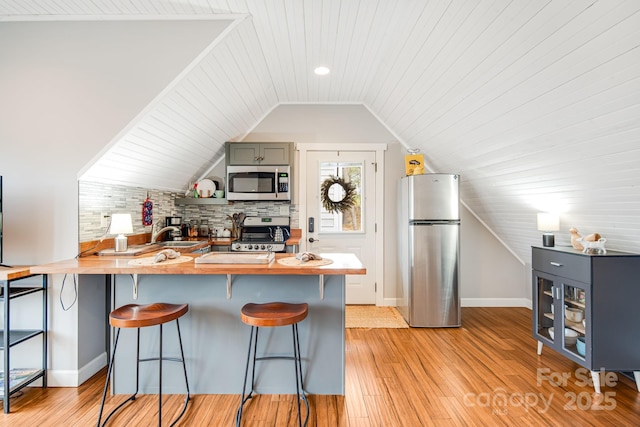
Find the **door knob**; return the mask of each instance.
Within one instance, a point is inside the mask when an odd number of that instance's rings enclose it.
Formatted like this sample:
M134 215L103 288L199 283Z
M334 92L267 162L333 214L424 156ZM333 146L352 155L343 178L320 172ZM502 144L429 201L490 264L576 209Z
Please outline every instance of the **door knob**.
M311 237L307 240L311 243L315 242L319 242L319 240L317 239L313 239L315 238Z

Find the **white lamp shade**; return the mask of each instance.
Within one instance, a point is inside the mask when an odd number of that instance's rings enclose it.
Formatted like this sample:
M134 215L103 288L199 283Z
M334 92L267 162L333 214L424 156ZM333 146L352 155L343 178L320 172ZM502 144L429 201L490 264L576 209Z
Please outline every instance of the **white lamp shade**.
M539 231L555 231L559 230L559 217L557 214L547 213L537 213L537 227Z
M110 230L110 234L120 234L131 233L133 232L132 223L132 219L130 214L113 214L112 216Z

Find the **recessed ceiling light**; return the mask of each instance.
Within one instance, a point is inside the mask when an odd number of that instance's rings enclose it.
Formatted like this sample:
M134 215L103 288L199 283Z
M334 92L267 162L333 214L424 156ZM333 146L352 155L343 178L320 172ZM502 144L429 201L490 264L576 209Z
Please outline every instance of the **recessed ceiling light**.
M326 75L330 73L330 69L328 67L324 66L319 66L314 69L314 73L317 75Z

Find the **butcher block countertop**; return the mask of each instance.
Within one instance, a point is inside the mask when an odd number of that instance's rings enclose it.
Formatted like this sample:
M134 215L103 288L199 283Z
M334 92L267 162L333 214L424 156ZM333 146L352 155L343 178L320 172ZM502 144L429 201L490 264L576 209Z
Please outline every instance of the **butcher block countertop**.
M296 256L290 253L277 253L275 261L268 264L197 264L190 260L184 262L172 264L164 264L138 265L130 263L131 260L140 260L142 256L91 256L72 259L30 267L30 272L36 274L63 274L67 273L78 274L172 274L215 275L229 274L244 275L344 275L348 274L359 275L366 274L366 269L354 254L346 253L326 253L320 254L323 258L332 260L332 264L319 266L311 265L289 266L278 263L277 259ZM181 256L197 258L199 254L182 253Z
M14 280L30 276L30 266L14 266L12 267L0 266L0 280L5 281L10 280Z

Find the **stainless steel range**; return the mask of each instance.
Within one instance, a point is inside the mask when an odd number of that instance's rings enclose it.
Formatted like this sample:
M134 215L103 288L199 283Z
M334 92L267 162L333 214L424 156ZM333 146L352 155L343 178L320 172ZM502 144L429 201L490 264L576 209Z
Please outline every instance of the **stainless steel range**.
M286 247L285 242L290 236L290 217L246 217L243 224L243 230L241 240L231 243L230 250L236 252L286 252Z

